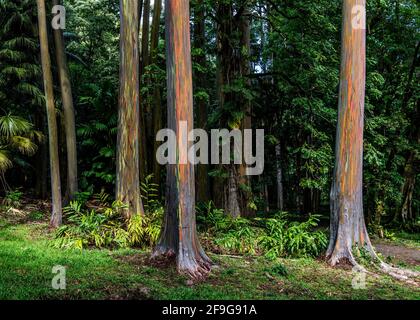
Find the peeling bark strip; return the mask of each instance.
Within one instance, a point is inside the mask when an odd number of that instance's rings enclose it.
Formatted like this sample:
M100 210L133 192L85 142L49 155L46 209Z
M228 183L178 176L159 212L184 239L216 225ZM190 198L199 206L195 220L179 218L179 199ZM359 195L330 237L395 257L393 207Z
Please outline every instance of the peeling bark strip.
M182 132L179 125L181 121L187 121L188 132L193 129L193 105L192 72L189 15L189 0L166 0L165 6L166 12L166 41L168 78L167 82L168 110L168 128L175 131L178 138L177 153L177 165L168 165L167 182L167 204L165 221L160 242L155 251L154 256L162 255L167 256L177 255L177 267L179 272L187 274L193 278L202 278L210 271L211 262L204 252L199 242L196 229L195 204L195 189L194 166L188 162L188 150L192 145L187 138L180 135ZM183 144L189 143L188 148Z
M49 148L50 156L51 178L52 204L52 209L51 226L56 227L60 226L62 222L62 207L61 188L59 164L58 139L57 123L56 119L55 110L53 90L53 84L51 68L51 61L49 52L48 37L47 32L46 17L45 0L37 0L39 33L41 52L41 61L42 65L44 86L46 105L49 134Z
M138 7L138 2L130 0L120 0L121 23L120 56L120 85L119 108L118 134L117 147L117 170L116 193L116 199L128 206L125 212L127 218L137 214L144 214L140 194L139 167L139 74L138 23L139 25Z
M336 265L341 259L348 259L351 263L355 263L352 251L353 246L365 247L373 252L366 228L363 212L363 196L362 192L363 172L363 141L366 62L365 52L366 48L366 29L353 27L354 16L353 11L354 6L365 9L365 0L343 0L342 61L340 81L339 112L336 146L336 159L331 196L331 231L330 244L327 254L331 264Z

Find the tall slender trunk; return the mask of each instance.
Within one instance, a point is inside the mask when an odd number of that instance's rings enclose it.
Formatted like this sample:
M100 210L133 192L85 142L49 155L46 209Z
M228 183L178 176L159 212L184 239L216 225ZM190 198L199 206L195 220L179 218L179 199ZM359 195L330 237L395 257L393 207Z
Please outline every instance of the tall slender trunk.
M203 68L206 66L205 43L205 13L204 2L203 0L199 0L196 5L194 15L194 45L195 49L200 49L200 53L197 56L195 62ZM197 180L196 187L197 185L197 202L207 202L210 200L209 193L209 183L207 165L198 164L197 167L197 172L196 176ZM198 128L206 130L207 126L208 111L207 100L200 94L196 99L196 101L197 123ZM200 70L195 74L196 84L196 91L200 91L205 90L206 82L206 74Z
M52 208L51 227L59 227L62 222L62 205L61 188L59 162L58 139L57 121L56 117L53 90L53 84L51 68L51 62L49 50L46 17L45 0L37 0L39 33L41 52L41 59L43 74L45 96L49 134L49 148L50 158L51 180L52 202Z
M140 71L140 75L144 77L145 70L148 65L149 65L149 51L150 29L150 10L151 6L150 4L150 0L144 0L143 5L144 5L143 10L143 17L141 37L141 52Z
M47 189L48 181L47 183L48 169L48 149L45 143L43 141L40 145L39 150L36 155L35 159L36 181L36 186L35 188L37 197L43 200L47 198ZM46 125L45 113L41 109L35 116L35 123L36 127L40 129L43 133L47 130Z
M71 84L64 43L63 34L61 29L54 30L54 37L56 57L58 69L64 116L65 139L67 152L67 183L66 198L69 200L73 200L78 190L77 150L75 120L72 90ZM62 2L58 0L53 0L53 5L58 5Z
M359 28L354 28L352 10L356 4L365 8L365 0L343 0L342 60L340 82L339 113L336 144L336 159L331 196L331 230L330 243L327 254L331 265L335 265L344 259L356 264L352 251L354 246L364 247L373 252L366 228L363 211L363 142L366 63L365 57L366 45L366 30Z
M193 106L191 50L189 20L189 0L166 0L165 6L166 12L166 40L168 81L167 85L168 91L168 120L169 128L175 131L176 135L179 139L177 145L178 164L168 166L167 183L167 211L161 239L155 251L155 255L177 254L177 267L179 272L188 274L193 278L201 278L209 272L211 262L204 252L199 242L196 228L195 205L195 187L194 166L188 162L188 151L186 147L191 147L193 143L185 141L180 135L180 122L186 122L188 133L194 128Z
M149 143L148 138L148 126L146 104L146 100L143 96L140 102L139 117L140 121L139 142L139 150L140 156L139 163L140 181L144 181L149 172L148 165L149 167L148 145ZM139 87L143 85L143 78L146 67L148 63L149 43L149 38L150 0L141 0L139 4L143 7L139 9L139 29L140 27L140 20L143 15L143 21L140 31L141 29L141 43L139 59L140 59L139 72Z
M245 83L248 88L251 88L251 81L249 77L251 70L251 64L250 60L251 52L251 39L250 16L248 5L244 4L245 8L241 18L239 29L241 34L242 34L240 42L241 48L241 61L240 66L241 70L240 73L241 77L245 79ZM247 164L243 163L240 167L239 172L240 178L239 176L241 195L241 207L243 216L255 216L255 211L251 210L248 205L252 196L251 181L250 177L246 175ZM242 131L252 129L252 104L250 100L245 100L244 113L242 124Z
M415 151L410 151L405 168L404 173L404 183L402 189L402 205L400 213L401 218L404 223L411 222L415 222L416 216L413 210L412 201L413 203L413 196L416 180L415 159L417 155Z
M157 152L159 145L156 140L157 134L162 128L162 110L161 91L158 85L156 84L154 85L153 94L154 97L153 102L153 145L153 174L155 183L160 184L161 180L161 165L157 162L156 157ZM153 21L151 35L150 60L152 64L157 64L157 52L159 44L159 37L160 25L162 9L162 0L155 0L153 16Z
M144 214L140 193L139 168L139 76L138 24L138 2L130 0L120 0L121 23L120 56L120 83L119 106L118 136L117 145L117 170L116 193L116 199L126 205L125 214L127 218L137 214Z
M407 223L407 222L411 223L416 221L417 217L417 213L413 209L413 196L415 188L417 174L419 169L420 155L418 149L419 144L420 146L420 128L418 124L420 120L420 101L417 101L414 114L412 118L414 126L413 131L411 135L415 146L409 152L407 158L406 165L404 169L404 183L402 189L402 204L401 209L399 213L401 218L403 222Z
M236 53L240 50L234 45L235 41L232 37L239 34L239 20L235 19L233 5L231 1L219 1L217 7L218 24L217 27L218 46L217 51L220 70L219 88L219 106L222 116L219 124L224 127L228 126L231 114L228 110L229 105L244 105L239 96L233 92L228 92L224 90L227 86L231 85L240 77L241 67L241 61L240 56ZM240 173L240 167L234 164L224 165L219 168L224 171L226 178L219 178L215 181L217 185L220 185L219 190L223 190L223 198L222 196L223 207L226 213L234 217L239 216L247 210L246 206L244 207L245 201L243 201L240 189L241 180ZM242 123L237 125L236 129L242 129Z
M283 180L283 176L281 160L281 145L280 143L275 147L276 157L276 172L277 192L277 208L280 212L284 210L284 197Z

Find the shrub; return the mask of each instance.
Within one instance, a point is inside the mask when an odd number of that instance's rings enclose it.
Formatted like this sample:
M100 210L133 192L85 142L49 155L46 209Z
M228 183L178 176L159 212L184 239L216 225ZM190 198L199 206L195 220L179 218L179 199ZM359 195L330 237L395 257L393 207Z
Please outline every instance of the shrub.
M313 257L318 256L327 248L328 240L326 233L317 229L319 222L319 216L314 215L304 222L295 222L285 213L275 215L273 218L258 218L251 220L240 218L235 219L225 214L223 210L215 208L213 202L199 208L197 219L202 229L212 237L215 244L223 251L236 254L262 254L269 259L275 259L281 257Z
M7 191L2 203L4 205L7 207L19 208L21 205L21 201L24 193L19 190L13 190L11 191Z
M108 203L109 196L103 192L101 194L95 195L93 200L94 208L90 207L87 202L83 203L78 201L71 202L70 205L63 210L66 223L56 231L55 239L53 246L61 248L69 248L82 249L87 247L108 248L123 248L134 247L143 248L155 245L158 241L163 213L163 209L156 205L152 211L147 211L144 216L138 215L134 216L130 219L126 220L122 212L125 207L119 202L113 202L110 206Z
M259 242L263 249L267 258L272 259L283 256L294 257L298 257L319 256L326 248L328 243L328 239L325 232L313 230L318 226L319 220L319 216L315 215L311 216L306 222L288 222L286 214L282 214L270 219L266 220L266 231L264 235L260 237Z

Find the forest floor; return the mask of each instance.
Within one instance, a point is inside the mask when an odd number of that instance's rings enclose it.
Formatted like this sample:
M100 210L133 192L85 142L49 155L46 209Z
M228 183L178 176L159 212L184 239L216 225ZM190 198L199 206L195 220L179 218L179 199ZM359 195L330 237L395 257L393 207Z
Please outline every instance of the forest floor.
M108 299L115 300L128 299L171 300L212 299L216 300L231 299L268 299L284 300L293 299L323 299L327 300L348 299L362 300L395 299L411 299L420 300L420 287L400 282L386 275L375 276L367 275L366 288L357 290L351 285L355 276L350 268L331 268L321 259L280 259L276 261L269 261L261 257L245 257L210 255L217 266L205 282L192 285L185 278L177 274L173 265L165 266L156 266L149 262L149 252L137 250L60 250L50 246L52 235L47 224L35 213L25 219L18 220L6 218L0 214L0 299ZM375 242L378 250L388 262L420 271L420 240L417 236L411 239L403 234L397 241L383 241ZM57 291L52 289L51 282L54 276L51 269L58 264L66 267L66 290Z

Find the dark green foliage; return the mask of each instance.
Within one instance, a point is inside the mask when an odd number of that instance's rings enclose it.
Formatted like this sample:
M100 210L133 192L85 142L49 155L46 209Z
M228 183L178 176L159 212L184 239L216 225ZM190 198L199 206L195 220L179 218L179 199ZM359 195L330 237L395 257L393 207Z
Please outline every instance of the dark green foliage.
M304 222L293 222L285 213L276 215L271 218L257 218L252 220L241 218L233 218L225 214L222 210L214 208L214 204L210 203L208 205L200 209L197 218L203 231L211 237L216 245L220 247L223 251L240 254L261 254L270 259L275 259L281 257L316 257L321 255L326 248L328 243L328 239L326 233L322 230L316 230L319 222L319 217L314 215Z
M68 207L64 208L64 218L67 223L56 231L56 238L52 244L53 246L63 248L72 248L81 249L90 247L105 248L127 248L131 247L140 248L149 248L156 244L158 240L163 216L163 209L155 203L152 209L150 205L144 216L137 215L128 220L124 219L122 213L124 206L118 202L108 203L110 196L103 192L94 196L92 201L87 201L83 194L80 201L72 201ZM143 189L149 194L153 192L147 189Z
M20 190L7 191L3 199L2 204L7 207L18 208L20 207L23 194L24 193Z

